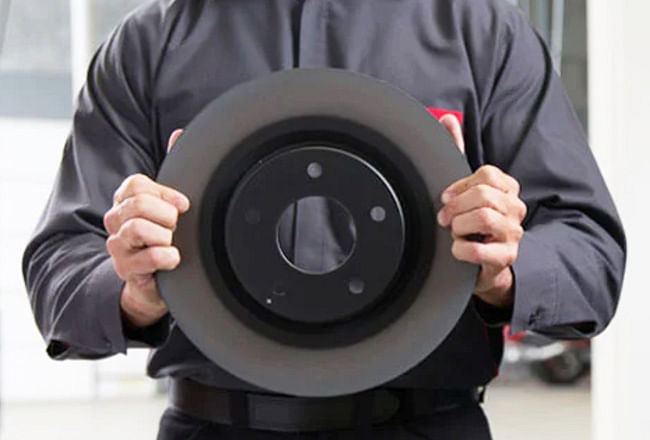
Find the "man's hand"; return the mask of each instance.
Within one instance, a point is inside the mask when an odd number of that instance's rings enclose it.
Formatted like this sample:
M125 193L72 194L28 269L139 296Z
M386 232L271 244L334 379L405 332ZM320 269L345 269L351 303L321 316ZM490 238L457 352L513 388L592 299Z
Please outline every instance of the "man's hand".
M120 306L130 324L137 327L145 327L154 323L167 313L167 308L159 293L154 277L155 272L159 270L171 270L177 267L180 262L180 255L178 249L172 245L172 238L179 216L189 209L190 203L187 197L174 189L160 185L140 173L126 178L115 193L113 207L104 215L104 225L109 235L106 244L118 276L125 282L120 299ZM170 137L168 148L172 147L182 132L177 129Z
M517 181L494 166L487 165L480 168L473 174L452 184L442 194L441 198L444 205L438 214L438 223L444 227L451 227L453 237L452 254L459 260L481 265L481 268L474 293L487 303L497 306L510 306L513 301L513 275L511 267L517 258L520 240L524 232L521 224L526 214L527 207L519 197L520 188ZM440 121L453 136L458 146L464 152L459 122L452 116L446 116Z

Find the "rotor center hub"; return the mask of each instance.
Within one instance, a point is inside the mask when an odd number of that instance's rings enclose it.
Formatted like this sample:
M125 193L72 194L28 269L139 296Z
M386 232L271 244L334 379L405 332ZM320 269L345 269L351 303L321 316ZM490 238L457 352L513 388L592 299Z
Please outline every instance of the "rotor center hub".
M290 321L314 324L332 323L347 319L369 308L385 294L399 267L403 254L405 235L402 209L394 190L381 173L361 157L341 148L311 144L294 147L263 160L245 175L234 192L226 216L226 247L233 270L246 292L272 313Z

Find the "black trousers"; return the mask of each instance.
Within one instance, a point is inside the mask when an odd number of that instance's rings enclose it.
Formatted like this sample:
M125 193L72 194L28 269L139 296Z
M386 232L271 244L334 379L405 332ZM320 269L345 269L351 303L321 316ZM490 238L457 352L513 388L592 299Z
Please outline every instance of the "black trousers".
M470 405L443 411L430 415L402 421L390 421L382 425L372 426L372 440L409 440L413 439L448 440L491 440L489 425L482 409L479 405ZM228 425L222 425L193 418L173 408L167 408L161 419L157 440L219 440L224 439L253 440L307 439L320 440L326 439L337 440L358 440L357 432L352 430L343 430L314 433L282 433L266 431L235 429Z

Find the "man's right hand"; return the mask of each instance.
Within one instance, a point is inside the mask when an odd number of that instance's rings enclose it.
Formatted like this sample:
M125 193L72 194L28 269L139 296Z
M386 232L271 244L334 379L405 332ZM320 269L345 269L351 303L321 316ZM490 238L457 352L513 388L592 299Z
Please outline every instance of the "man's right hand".
M146 176L137 173L125 179L115 193L113 207L104 215L104 224L109 235L106 244L117 274L125 283L121 293L120 304L123 313L131 325L138 327L145 327L153 324L167 313L167 307L160 294L154 278L155 271L164 270L171 270L177 267L180 262L180 255L178 249L172 245L172 239L179 215L189 210L190 203L187 197L174 189L158 184ZM182 132L178 130L171 135L170 148Z

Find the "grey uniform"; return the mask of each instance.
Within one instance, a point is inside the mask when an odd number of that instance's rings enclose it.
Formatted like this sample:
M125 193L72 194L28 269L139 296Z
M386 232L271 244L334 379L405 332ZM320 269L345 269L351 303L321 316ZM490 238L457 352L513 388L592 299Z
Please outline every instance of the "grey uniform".
M511 315L512 331L534 330L561 338L590 337L603 330L614 314L621 285L625 256L625 238L617 213L545 47L523 16L502 0L179 0L154 2L139 9L121 23L94 57L86 84L79 97L73 125L50 200L24 255L24 274L36 320L53 358L99 358L125 352L129 345L144 343L155 348L149 362L148 374L189 377L212 386L240 389L254 389L207 361L185 337L169 315L148 329L136 330L124 328L118 303L122 284L105 249L106 234L101 217L112 205L112 193L127 176L139 172L154 178L165 155L167 138L174 129L184 127L207 103L236 84L281 69L300 67L335 67L368 74L397 85L436 113L449 112L462 116L468 161L473 170L485 164L495 165L519 180L528 210L518 258L514 266L515 300ZM501 330L486 325L499 314L475 298L444 344L418 367L388 385L394 387L461 387L485 384L494 376L502 350Z

